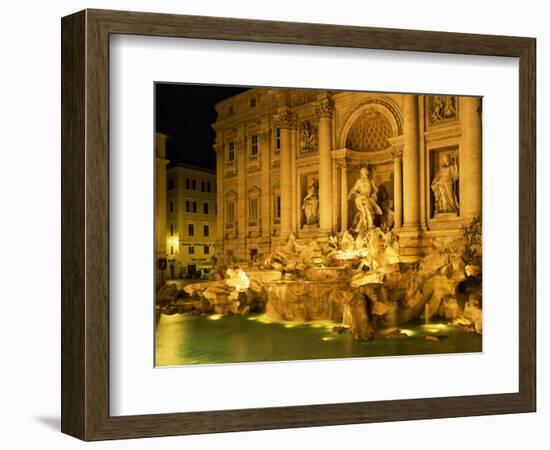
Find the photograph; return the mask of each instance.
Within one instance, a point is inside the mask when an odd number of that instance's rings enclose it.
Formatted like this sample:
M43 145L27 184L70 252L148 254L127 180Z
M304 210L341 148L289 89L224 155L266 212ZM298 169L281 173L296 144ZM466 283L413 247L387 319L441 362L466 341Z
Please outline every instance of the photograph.
M482 97L433 93L423 94L325 90L319 89L185 84L155 82L155 275L155 367L232 363L286 361L482 352Z

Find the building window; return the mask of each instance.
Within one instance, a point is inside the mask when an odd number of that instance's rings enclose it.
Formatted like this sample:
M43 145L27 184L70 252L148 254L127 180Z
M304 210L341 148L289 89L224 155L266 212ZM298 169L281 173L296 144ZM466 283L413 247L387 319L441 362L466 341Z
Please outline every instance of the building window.
M253 134L251 140L251 156L252 158L256 158L258 154L258 146L259 148L258 141L258 136L257 134Z
M175 180L173 179L169 179L168 182L168 190L173 190L175 187Z
M274 199L274 215L275 223L279 223L280 222L281 214L281 197L279 193L276 193Z
M173 224L170 224L170 236L173 236L174 234Z
M256 107L257 103L256 97L251 97L249 103L250 107L252 108Z
M205 192L205 182L203 181L201 181L201 192Z
M209 246L207 245L206 244L203 248L203 252L205 255L209 254Z
M196 190L196 181L194 178L192 181L191 179L192 190Z
M188 236L194 236L194 224L188 224Z
M247 192L248 202L248 225L254 227L259 225L259 207L260 191L257 187L253 187Z
M209 225L204 225L203 228L203 235L204 237L208 237L209 235Z
M170 254L173 255L174 255L174 248L172 244L170 247Z
M169 204L169 211L171 214L174 210L173 205L173 201L170 201Z
M209 192L210 194L211 190L211 183L209 182L207 182L207 192Z
M234 201L228 201L227 210L227 219L226 223L228 224L232 224L234 223L235 209L235 205Z
M259 219L258 206L258 202L259 204L258 198L252 198L250 199L249 200L249 221L251 225L257 225L258 219Z
M232 192L226 196L225 219L225 223L228 228L230 228L234 225L235 221L235 213L236 195Z
M235 147L234 142L230 141L228 147L228 161L234 161L235 157Z
M186 189L190 189L190 182L189 178L186 178Z
M281 130L280 128L276 128L275 133L275 150L278 151L280 150L281 146Z
M233 106L229 106L228 109L228 115L232 115L234 111Z
M197 211L197 203L196 201L192 201L186 200L186 212L191 213L196 213Z
M206 203L203 203L203 214L209 214L209 207L208 203L204 202Z
M195 252L194 253L194 248L193 246L189 246L188 249L188 253L190 254L194 254Z

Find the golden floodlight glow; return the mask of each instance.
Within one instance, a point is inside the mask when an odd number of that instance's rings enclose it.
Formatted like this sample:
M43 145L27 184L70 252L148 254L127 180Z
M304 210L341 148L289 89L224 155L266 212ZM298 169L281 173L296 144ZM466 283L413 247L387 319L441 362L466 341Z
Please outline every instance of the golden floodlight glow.
M262 314L262 315L256 317L255 320L261 323L268 324L270 324L274 322L274 321L269 318L266 314Z
M434 333L436 333L442 331L446 331L449 329L448 325L442 324L426 324L421 326L421 327L429 332Z
M416 335L416 332L412 330L408 329L401 329L400 332L405 334L410 337L411 337Z
M336 258L339 260L349 260L351 259L367 257L369 253L367 248L360 248L359 249L347 250L338 250L337 253Z
M239 269L227 269L226 273L227 277L226 282L227 285L235 288L239 292L245 291L249 288L250 284L250 280L247 275L243 270Z
M167 237L167 245L168 249L173 248L174 252L174 254L179 254L179 234L174 234L176 235Z
M212 320L218 320L223 316L220 314L214 314L207 317L209 318L207 319Z

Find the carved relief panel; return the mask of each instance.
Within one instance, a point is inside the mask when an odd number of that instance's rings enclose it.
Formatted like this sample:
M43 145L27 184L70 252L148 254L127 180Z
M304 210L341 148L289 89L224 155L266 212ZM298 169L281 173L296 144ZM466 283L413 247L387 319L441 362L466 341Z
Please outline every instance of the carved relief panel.
M299 128L299 145L300 153L309 153L317 151L317 127L309 120L305 120L300 123Z
M458 119L458 96L443 95L427 96L428 120L430 124L434 124L450 120Z

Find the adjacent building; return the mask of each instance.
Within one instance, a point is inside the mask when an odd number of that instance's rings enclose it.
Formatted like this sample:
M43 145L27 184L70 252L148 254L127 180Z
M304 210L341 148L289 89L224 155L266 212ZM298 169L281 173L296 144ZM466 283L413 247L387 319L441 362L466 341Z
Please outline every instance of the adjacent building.
M216 178L215 171L184 164L172 164L167 168L166 185L167 189L166 200L166 247L168 262L168 277L173 279L193 276L196 272L205 268L210 268L214 251L216 231Z
M217 219L216 248L221 256L251 259L268 253L293 233L299 239L325 239L332 233L345 231L356 226L357 206L350 192L359 178L362 166L366 168L377 190L376 201L383 214L376 214L376 225L391 228L399 235L402 254L410 259L420 256L435 238L456 235L462 226L481 214L481 101L480 97L436 96L288 89L255 88L216 104L217 120L213 126L216 132L218 214Z
M161 133L156 133L155 140L155 175L156 179L155 218L155 245L156 267L156 286L160 287L164 280L164 276L167 266L166 239L166 168L169 161L166 158L166 141L168 136Z

